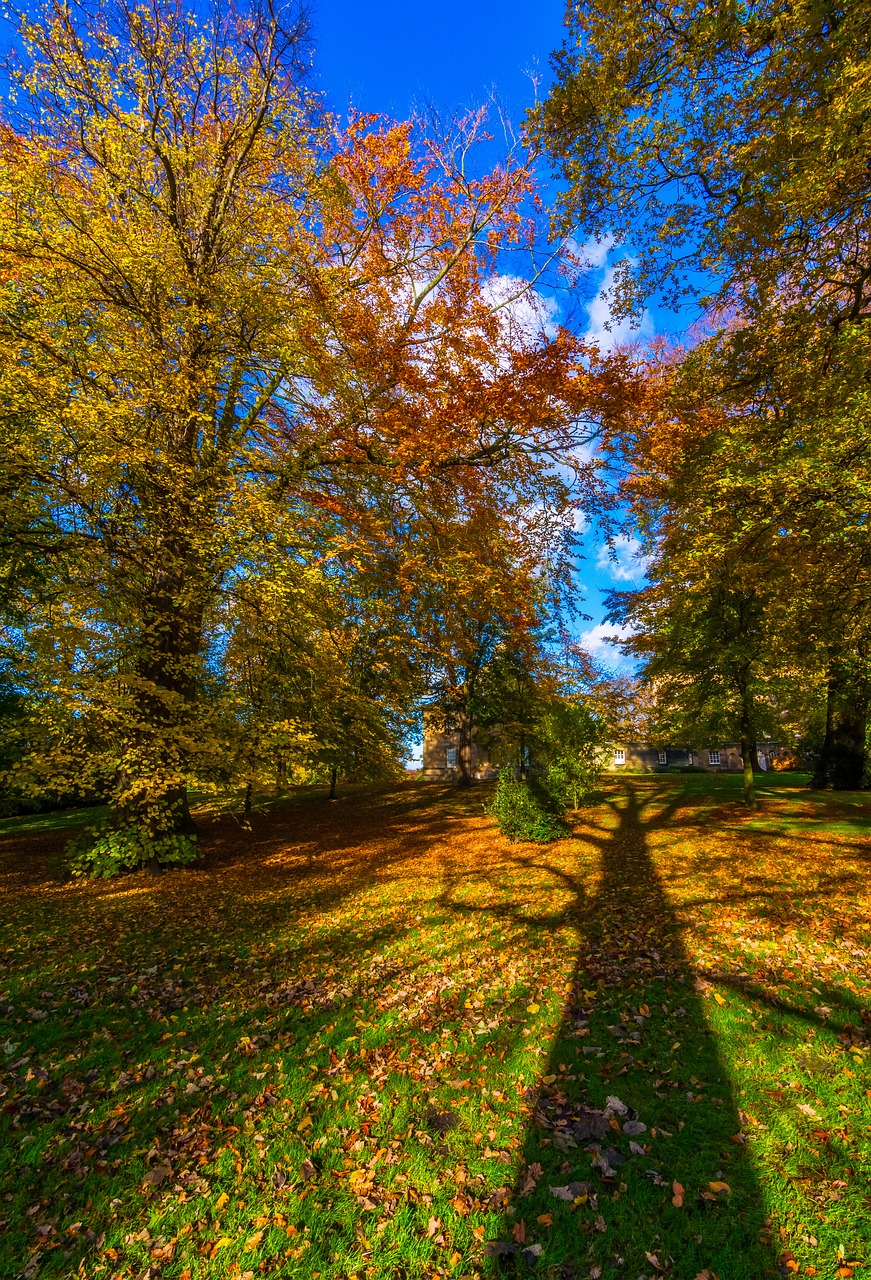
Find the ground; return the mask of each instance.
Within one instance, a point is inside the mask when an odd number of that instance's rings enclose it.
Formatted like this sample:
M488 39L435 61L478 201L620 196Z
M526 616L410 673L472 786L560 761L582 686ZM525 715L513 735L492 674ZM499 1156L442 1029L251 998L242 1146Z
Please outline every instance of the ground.
M0 1276L140 1278L534 1276L745 1280L782 1274L871 1277L871 1091L868 1073L871 823L865 797L812 794L800 777L766 777L758 816L747 817L738 803L739 778L689 775L614 779L574 820L575 836L545 847L506 844L484 812L485 790L417 784L338 800L303 794L244 823L228 815L204 823L201 864L157 878L139 874L105 883L61 883L56 873L63 818L0 823L0 879L3 891L0 1086Z

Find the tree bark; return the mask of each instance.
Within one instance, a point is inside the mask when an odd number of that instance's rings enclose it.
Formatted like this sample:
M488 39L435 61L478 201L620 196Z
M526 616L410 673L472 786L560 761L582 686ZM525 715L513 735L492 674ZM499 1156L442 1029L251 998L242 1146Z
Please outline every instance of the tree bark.
M330 784L329 799L333 801L336 797L337 781L337 765L332 765L330 773Z
M820 789L851 790L859 789L866 785L867 745L870 695L867 660L863 655L837 656L830 657L828 673L825 738L811 786Z
M469 787L472 781L471 772L471 726L470 717L467 710L463 709L459 720L460 728L457 758L459 770L458 787Z
M197 732L196 709L199 658L202 646L203 610L189 599L183 572L171 570L172 557L167 555L168 564L156 566L142 609L143 623L134 671L137 697L132 723L125 726L128 748L118 779L112 815L117 826L134 826L152 839L168 835L195 835L197 827L190 813L186 778L189 740Z
M757 767L755 737L753 718L752 700L748 681L741 686L740 739L740 746L743 768L743 797L745 805L751 809L756 807L756 798L754 776L754 760Z

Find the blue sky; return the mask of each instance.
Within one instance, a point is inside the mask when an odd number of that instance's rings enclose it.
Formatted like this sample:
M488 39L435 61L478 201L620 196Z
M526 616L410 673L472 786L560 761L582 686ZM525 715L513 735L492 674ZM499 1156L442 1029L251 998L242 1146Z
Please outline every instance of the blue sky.
M551 76L550 53L562 43L564 5L558 0L539 0L532 4L518 0L477 0L443 0L409 4L391 0L316 0L312 10L315 79L332 109L343 115L350 108L404 118L418 106L430 104L447 114L473 106L495 92L518 124L534 100L533 76L539 77L539 95L545 95ZM593 622L583 625L588 646L613 665L620 653L601 639L615 628L602 625L601 589L641 583L642 572L629 539L616 546L616 564L598 536L591 530L578 578ZM608 342L629 334L603 330L609 314L601 290L607 282L608 264L603 255L598 270L590 276L586 321L589 331ZM540 177L551 190L546 169Z

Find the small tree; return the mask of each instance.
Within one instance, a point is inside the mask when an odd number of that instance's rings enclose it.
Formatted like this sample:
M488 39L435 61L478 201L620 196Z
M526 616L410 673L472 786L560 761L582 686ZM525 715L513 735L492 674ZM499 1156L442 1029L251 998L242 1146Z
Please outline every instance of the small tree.
M538 723L536 735L536 756L543 766L545 785L563 807L577 809L593 788L601 770L600 749L605 737L604 724L578 699L558 699L550 703Z

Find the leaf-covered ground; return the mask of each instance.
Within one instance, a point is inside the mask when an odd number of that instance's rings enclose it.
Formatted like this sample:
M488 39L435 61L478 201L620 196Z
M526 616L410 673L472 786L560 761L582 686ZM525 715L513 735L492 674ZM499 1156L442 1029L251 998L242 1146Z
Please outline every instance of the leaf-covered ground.
M871 1080L868 1073L871 829L862 796L816 796L788 777L771 778L757 817L741 816L735 777L619 778L576 821L576 836L545 848L504 843L482 811L483 794L423 785L329 802L307 796L244 827L227 815L205 826L202 865L155 879L142 874L103 884L60 884L49 870L65 837L44 820L5 823L0 842L4 937L0 946L0 1276L53 1277L412 1277L513 1275L744 1280L771 1275L871 1276Z

